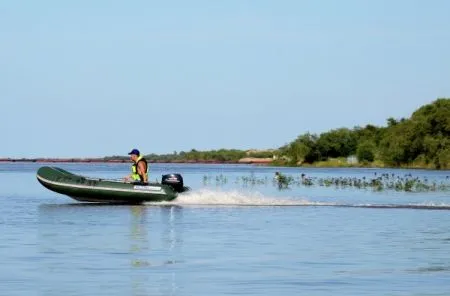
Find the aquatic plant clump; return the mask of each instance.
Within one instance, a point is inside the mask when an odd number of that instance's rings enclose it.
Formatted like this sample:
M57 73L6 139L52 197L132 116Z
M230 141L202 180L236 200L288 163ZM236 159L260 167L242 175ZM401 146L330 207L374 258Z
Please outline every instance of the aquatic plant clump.
M235 179L234 184L240 184L245 187L249 186L266 185L272 185L276 186L280 189L286 189L294 186L301 187L319 186L326 187L334 187L340 189L348 188L361 189L371 189L376 191L391 190L409 192L446 191L450 191L450 181L449 177L444 181L438 182L434 180L430 180L426 177L413 177L410 173L403 176L385 173L378 176L376 172L373 177L327 177L323 178L306 176L305 174L296 175L289 175L276 172L273 179L267 177L258 177L253 174L249 176L242 176ZM204 185L210 185L214 183L217 186L228 184L228 178L222 174L217 176L203 176Z

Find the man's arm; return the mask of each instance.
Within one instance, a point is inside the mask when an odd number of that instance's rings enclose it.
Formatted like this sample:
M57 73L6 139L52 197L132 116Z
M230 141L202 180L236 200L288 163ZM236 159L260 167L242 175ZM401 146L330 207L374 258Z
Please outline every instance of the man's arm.
M143 161L138 163L138 174L142 176L143 176L143 182L148 182L147 178L146 169L145 163Z

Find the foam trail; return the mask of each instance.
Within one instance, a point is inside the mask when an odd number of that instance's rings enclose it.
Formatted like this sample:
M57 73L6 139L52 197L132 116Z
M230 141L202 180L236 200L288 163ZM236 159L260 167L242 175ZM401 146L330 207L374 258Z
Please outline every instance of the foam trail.
M185 193L180 195L173 201L169 202L157 203L159 205L169 205L192 206L303 206L326 205L335 205L332 203L327 203L313 202L302 199L303 200L295 199L284 199L267 197L258 193L254 193L234 191L222 191L200 190L198 191ZM150 203L148 204L156 205L156 203Z
M178 196L175 200L168 202L150 202L145 204L152 206L168 206L172 205L181 206L215 206L230 206L234 207L239 206L318 206L330 207L351 208L393 209L407 209L430 210L450 210L450 204L429 202L413 204L355 204L324 202L315 202L297 198L280 198L268 197L256 192L224 191L219 191L204 189L182 194Z

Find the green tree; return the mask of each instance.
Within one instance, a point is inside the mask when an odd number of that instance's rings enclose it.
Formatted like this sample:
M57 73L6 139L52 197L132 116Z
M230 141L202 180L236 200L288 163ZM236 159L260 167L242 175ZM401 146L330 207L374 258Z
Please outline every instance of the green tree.
M375 154L376 146L372 141L368 140L358 144L356 154L359 161L363 162L367 161L370 162L374 161L375 157Z
M320 154L321 158L325 159L331 157L346 157L355 153L357 145L357 134L353 131L347 128L339 128L341 129L332 130L328 132L322 133L317 141L317 147Z
M437 160L436 167L442 169L450 169L450 147L447 147L440 150L437 155Z
M426 105L420 108L412 114L411 118L402 120L393 125L389 125L380 143L380 149L383 160L388 164L395 165L408 164L418 159L425 159L426 162L434 164L437 168L442 166L439 160L438 153L445 150L449 147L450 127L450 99L439 99L431 104ZM445 164L445 152L442 152L442 158Z
M280 148L280 153L282 156L286 156L291 164L304 163L302 162L311 163L319 159L319 154L317 148L317 141L318 137L313 134L308 133L299 136L292 142Z

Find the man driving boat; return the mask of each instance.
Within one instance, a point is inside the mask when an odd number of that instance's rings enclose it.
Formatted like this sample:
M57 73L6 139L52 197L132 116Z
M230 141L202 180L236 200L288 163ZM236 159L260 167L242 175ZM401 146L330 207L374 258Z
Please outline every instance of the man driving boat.
M125 177L125 181L129 181L141 183L147 183L148 181L148 164L146 160L142 155L141 157L140 151L137 149L133 149L132 151L127 154L130 155L131 160L133 163L131 167L132 172L129 176Z

